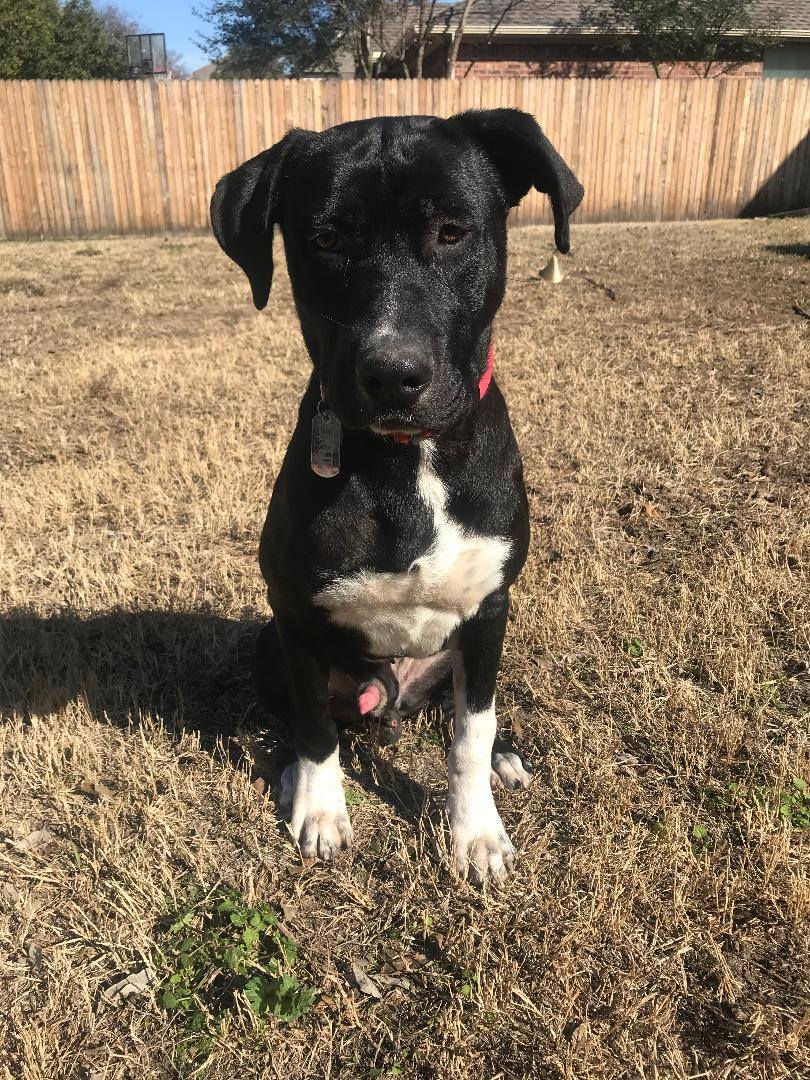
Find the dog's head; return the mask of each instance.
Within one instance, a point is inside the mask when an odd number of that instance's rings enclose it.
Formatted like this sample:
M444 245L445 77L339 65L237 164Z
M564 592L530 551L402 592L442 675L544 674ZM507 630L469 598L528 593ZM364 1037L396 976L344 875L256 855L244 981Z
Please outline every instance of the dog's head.
M478 400L477 384L485 367L492 321L504 295L506 264L506 216L533 186L549 195L554 213L556 244L563 253L569 250L568 219L581 200L584 190L532 117L514 109L462 113L446 121L433 117L386 117L343 124L320 133L297 130L221 179L211 201L211 220L220 246L247 274L257 309L266 306L272 284L272 229L280 224L294 296L304 336L327 402L347 428L444 431Z

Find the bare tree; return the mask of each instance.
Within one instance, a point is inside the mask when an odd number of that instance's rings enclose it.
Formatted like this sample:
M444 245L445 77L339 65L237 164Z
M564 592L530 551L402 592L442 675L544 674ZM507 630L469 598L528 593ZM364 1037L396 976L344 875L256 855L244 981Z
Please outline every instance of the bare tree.
M423 78L424 58L427 45L432 34L437 25L442 19L447 17L447 12L438 5L438 0L419 0L418 11L418 20L416 32L416 47L415 78Z
M450 45L447 58L446 71L446 77L451 80L455 75L455 67L468 16L471 8L473 0L463 0L463 4L460 12L458 24L455 29Z
M338 21L344 28L341 40L352 52L356 71L361 78L370 79L374 74L373 46L375 42L375 24L379 19L384 0L339 0L334 9L339 13Z
M341 0L345 23L353 25L349 33L358 73L364 78L372 78L383 74L388 77L423 78L426 53L438 29L452 38L444 66L446 78L454 77L459 50L474 0L459 0L454 5L439 0ZM496 33L508 15L526 4L529 0L484 0L490 24L486 44L490 45ZM554 11L554 0L548 0L548 11Z
M110 3L104 5L96 4L96 10L107 34L112 38L123 45L127 36L144 32L141 27L136 17L116 4Z
M441 21L449 21L455 9L439 0L367 0L368 8L352 36L357 68L362 77L371 78L383 75L387 77L423 78L425 53L432 34ZM357 3L357 0L343 0L349 3Z

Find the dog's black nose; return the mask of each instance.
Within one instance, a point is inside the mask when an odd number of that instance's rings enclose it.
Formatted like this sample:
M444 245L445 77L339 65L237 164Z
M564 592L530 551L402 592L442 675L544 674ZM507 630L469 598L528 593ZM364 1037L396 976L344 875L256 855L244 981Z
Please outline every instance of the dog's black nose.
M362 352L358 355L356 367L358 381L365 392L375 403L390 407L411 406L426 390L432 378L432 366L421 351L408 347L389 347Z

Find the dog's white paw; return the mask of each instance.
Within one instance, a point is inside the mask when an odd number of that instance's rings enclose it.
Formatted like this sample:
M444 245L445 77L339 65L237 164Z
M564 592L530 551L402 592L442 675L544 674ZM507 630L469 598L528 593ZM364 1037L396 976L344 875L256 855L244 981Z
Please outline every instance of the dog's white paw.
M482 884L487 878L501 882L514 867L515 850L505 831L490 790L486 789L474 800L456 800L452 795L448 801L448 810L455 868L462 877L467 876L473 883Z
M286 809L290 819L290 828L294 839L298 844L303 858L308 859L318 857L328 862L352 844L353 832L347 811L340 770L336 755L321 764L303 758L288 766L282 775L278 806Z
M490 783L493 788L505 787L511 790L525 789L530 786L534 778L532 773L526 769L522 760L516 752L495 752L492 756Z

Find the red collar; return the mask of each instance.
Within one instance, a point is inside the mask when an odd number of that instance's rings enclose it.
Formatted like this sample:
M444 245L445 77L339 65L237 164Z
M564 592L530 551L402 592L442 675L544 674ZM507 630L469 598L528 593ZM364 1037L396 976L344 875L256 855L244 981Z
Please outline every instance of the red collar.
M479 399L483 399L488 391L492 379L494 363L494 344L491 342L489 346L486 367L478 383ZM393 441L399 444L408 444L411 440L413 436L405 432L397 432L390 435ZM429 437L431 433L427 430L420 433L422 438Z
M491 341L489 347L486 367L479 381L478 386L480 399L483 399L489 388L492 378L494 363L494 345Z

